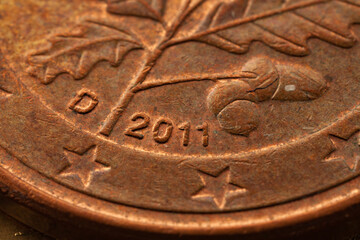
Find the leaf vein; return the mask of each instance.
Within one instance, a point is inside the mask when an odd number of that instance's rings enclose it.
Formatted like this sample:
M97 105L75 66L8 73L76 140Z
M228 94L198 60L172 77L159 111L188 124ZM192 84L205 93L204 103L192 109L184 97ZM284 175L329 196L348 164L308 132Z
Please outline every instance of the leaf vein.
M104 22L101 22L87 19L86 22L97 25L104 27L106 27L110 29L115 30L122 33L127 35L136 41L137 41L137 44L139 44L141 43L135 34L129 31L125 31L124 29L121 29L117 27L110 25Z
M157 20L162 23L163 23L163 19L161 15L153 8L145 1L143 0L139 0L137 1L141 4L156 17L156 21Z

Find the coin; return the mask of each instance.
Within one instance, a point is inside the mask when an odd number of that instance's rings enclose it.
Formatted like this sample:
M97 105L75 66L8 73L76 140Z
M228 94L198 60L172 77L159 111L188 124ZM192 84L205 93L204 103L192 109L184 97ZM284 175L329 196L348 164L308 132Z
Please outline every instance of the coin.
M37 0L0 0L0 11L0 112L0 177L4 194L40 213L71 225L87 225L101 233L110 226L113 232L145 232L161 235L194 235L209 236L246 234L298 224L334 213L360 202L359 174L360 144L359 136L360 48L359 44L360 2L356 0L280 0L266 1L244 0L115 0L99 1L61 0L57 1Z

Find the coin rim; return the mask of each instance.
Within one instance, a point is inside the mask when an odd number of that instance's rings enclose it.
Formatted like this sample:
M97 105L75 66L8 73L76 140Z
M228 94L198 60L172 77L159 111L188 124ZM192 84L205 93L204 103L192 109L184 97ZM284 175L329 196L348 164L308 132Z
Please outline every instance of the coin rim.
M106 225L124 229L165 234L178 234L193 235L246 234L288 226L304 222L336 213L360 201L360 189L355 187L360 184L360 177L355 178L335 187L300 200L291 201L283 204L251 210L216 214L210 213L180 213L162 212L121 205L94 198L67 188L57 183L50 181L44 176L27 167L18 160L14 158L13 164L21 165L18 171L23 173L22 175L37 182L32 184L17 177L15 172L10 172L1 165L0 170L0 181L3 185L0 189L12 189L4 194L28 207L54 217L58 217L59 213L73 216L102 225ZM71 202L63 196L69 196L75 201ZM54 191L62 194L54 195ZM38 189L43 187L46 191Z

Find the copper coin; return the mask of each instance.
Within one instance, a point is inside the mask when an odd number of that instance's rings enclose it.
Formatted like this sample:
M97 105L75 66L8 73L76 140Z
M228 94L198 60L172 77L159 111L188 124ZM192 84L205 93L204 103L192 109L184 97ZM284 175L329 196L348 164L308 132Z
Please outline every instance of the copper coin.
M360 33L360 0L273 0L269 1L243 0L57 0L0 0L0 170L1 188L4 194L40 214L75 227L88 226L100 234L116 236L123 233L137 235L197 236L243 235L298 224L338 212L360 202L360 132L360 46L358 42Z

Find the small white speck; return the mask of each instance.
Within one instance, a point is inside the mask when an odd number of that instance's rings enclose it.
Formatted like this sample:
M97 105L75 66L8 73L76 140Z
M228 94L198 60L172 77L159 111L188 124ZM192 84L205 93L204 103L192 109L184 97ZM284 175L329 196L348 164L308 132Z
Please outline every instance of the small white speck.
M296 90L296 86L294 85L286 85L285 87L285 91L295 91Z
M18 232L13 235L15 236L17 237L18 236L23 236L23 233L22 232Z

